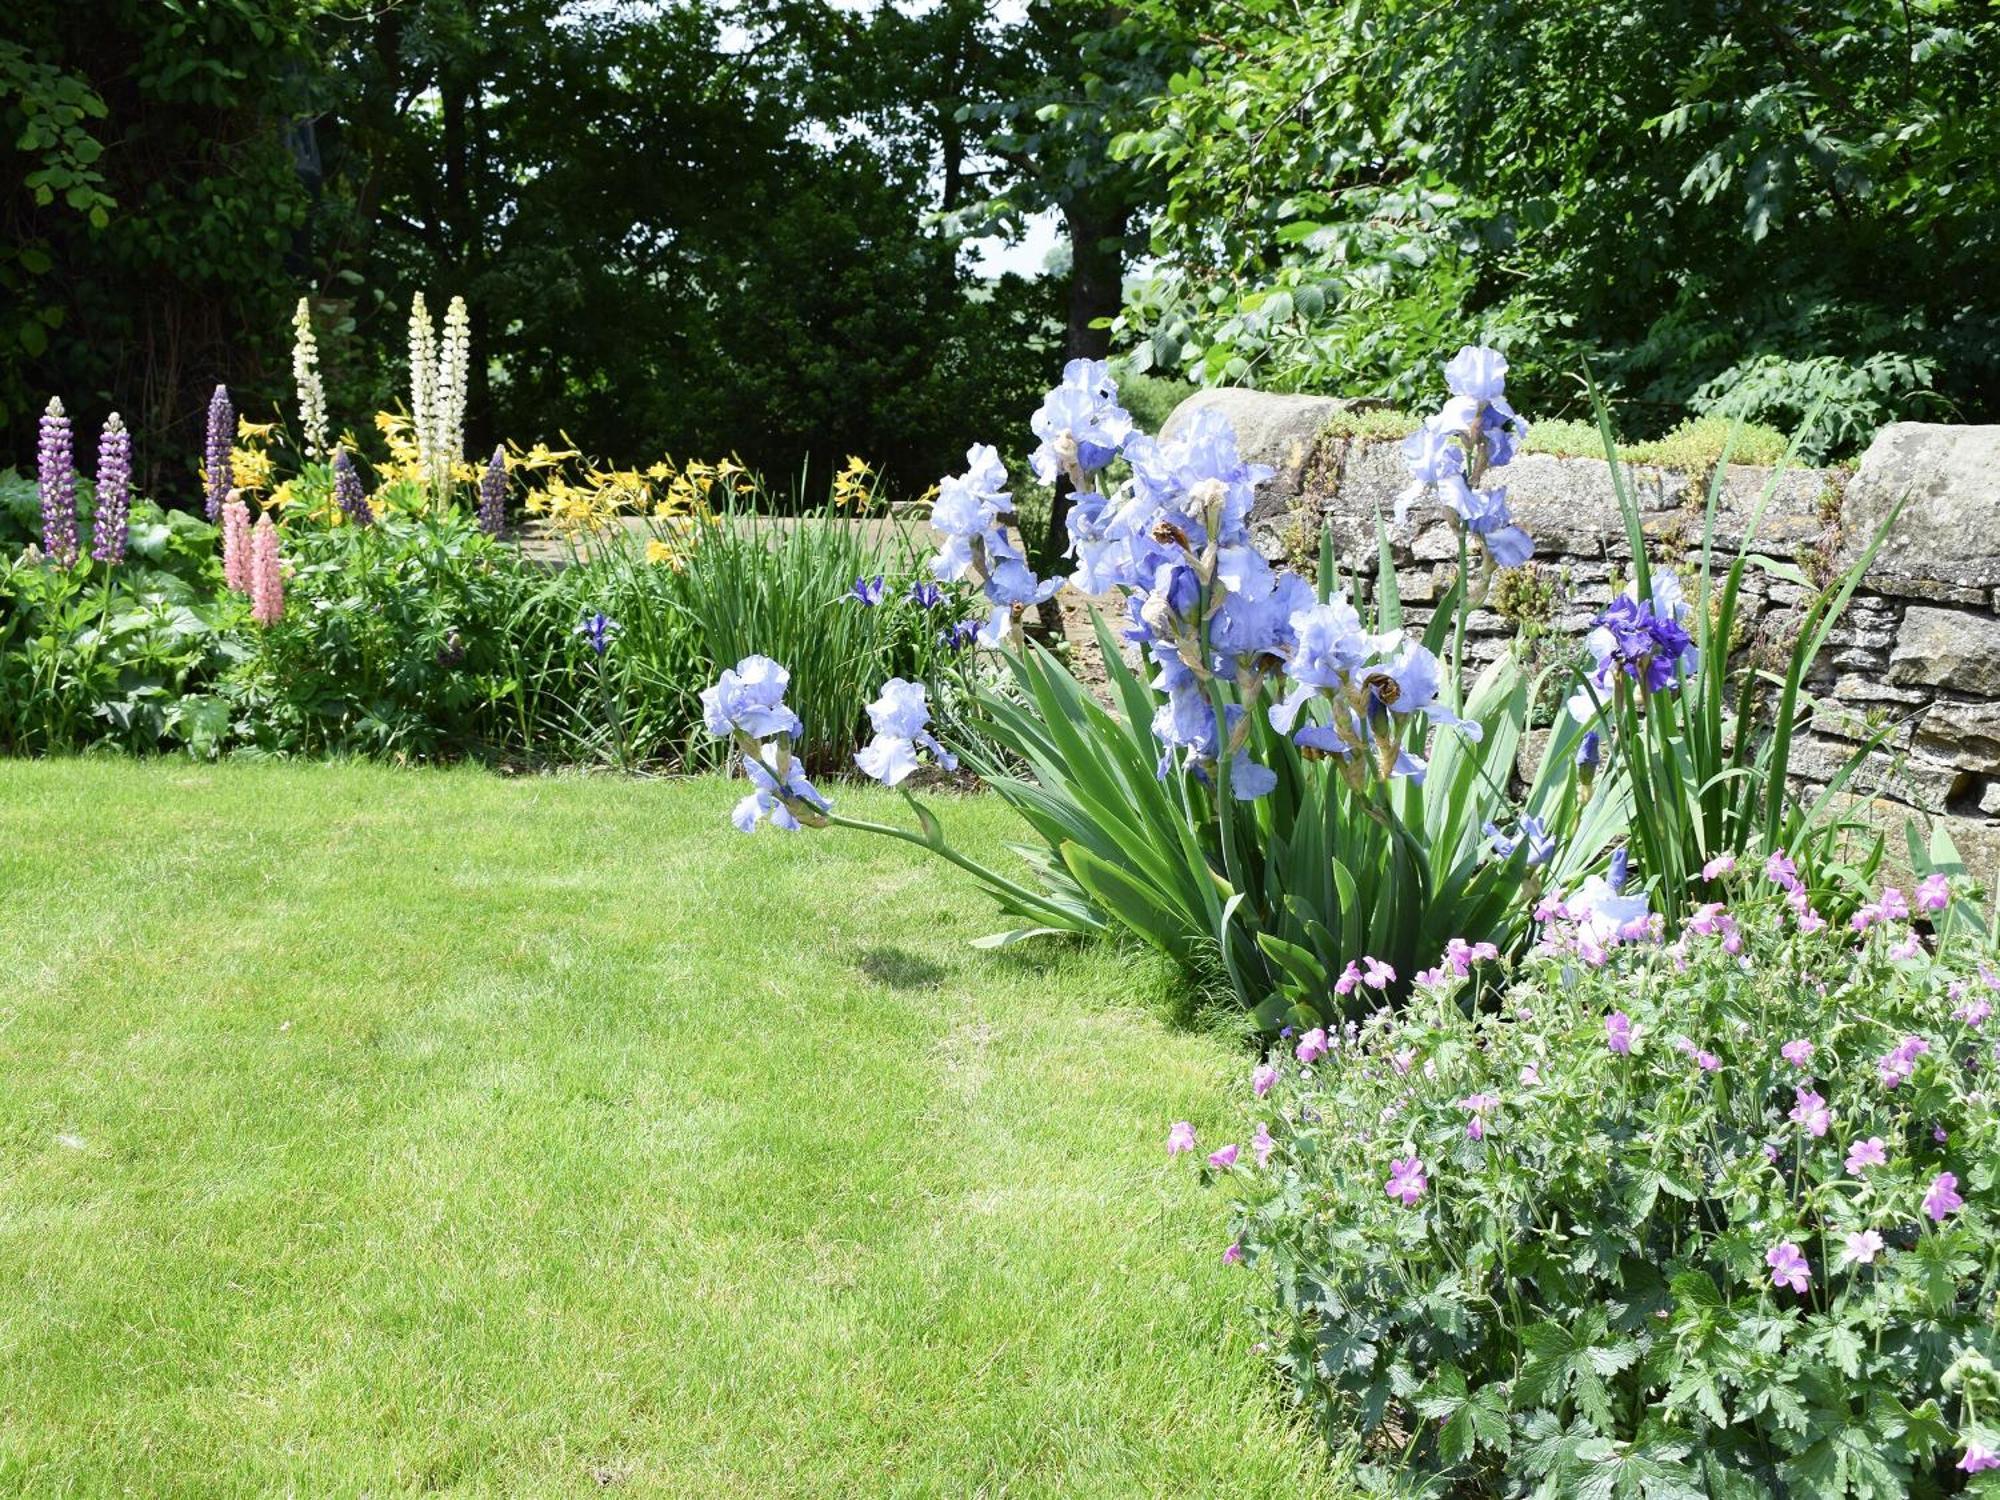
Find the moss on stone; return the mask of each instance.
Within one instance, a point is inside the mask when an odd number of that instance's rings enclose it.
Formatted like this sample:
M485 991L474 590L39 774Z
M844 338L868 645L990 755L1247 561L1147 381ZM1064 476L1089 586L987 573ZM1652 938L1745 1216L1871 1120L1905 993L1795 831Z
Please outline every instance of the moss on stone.
M1684 474L1706 476L1730 446L1733 420L1709 415L1690 419L1659 439L1619 443L1619 457L1627 463L1657 467ZM1603 458L1604 448L1596 423L1560 418L1532 422L1525 451L1565 458ZM1322 430L1322 437L1370 442L1398 441L1416 429L1421 418L1392 408L1339 411ZM1731 462L1774 467L1785 453L1789 440L1778 430L1759 424L1744 424L1730 453Z

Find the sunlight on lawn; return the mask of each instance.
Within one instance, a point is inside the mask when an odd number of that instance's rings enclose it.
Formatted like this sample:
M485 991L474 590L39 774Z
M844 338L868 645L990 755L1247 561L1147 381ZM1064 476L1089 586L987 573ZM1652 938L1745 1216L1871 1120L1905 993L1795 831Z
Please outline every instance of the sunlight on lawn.
M1219 1264L1221 1206L1163 1160L1166 1121L1219 1115L1244 1061L1229 1043L1169 1029L1148 1004L1159 977L1106 948L981 956L965 945L994 922L965 881L881 839L738 840L722 821L736 791L715 781L502 780L478 773L81 762L3 765L6 966L0 997L0 1484L26 1492L301 1493L718 1493L1308 1493L1315 1445L1280 1441L1276 1396L1230 1317L1244 1284ZM991 851L1004 824L990 803L952 807L954 826Z

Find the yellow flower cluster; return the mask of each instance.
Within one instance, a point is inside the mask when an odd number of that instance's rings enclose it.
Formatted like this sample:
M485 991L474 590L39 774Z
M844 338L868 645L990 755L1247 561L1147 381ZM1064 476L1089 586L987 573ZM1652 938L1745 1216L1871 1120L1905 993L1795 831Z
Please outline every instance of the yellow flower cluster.
M525 498L526 511L544 518L554 530L571 534L602 529L624 514L659 518L700 517L710 514L718 504L751 488L749 476L740 464L728 458L714 463L692 461L678 465L667 459L641 469L615 469L586 466L573 476L565 462L578 456L573 451L551 456L553 461L537 465L510 459L509 467L542 467L546 477ZM649 561L669 561L685 550L670 542L658 542L648 548Z
M697 543L704 518L693 514L670 518L664 529L664 535L656 534L646 544L644 555L647 564L667 566L677 572L685 569L689 557Z
M845 468L836 472L833 480L831 500L835 508L862 511L867 509L874 497L876 476L870 465L859 456L850 455Z
M265 446L276 427L276 423L255 423L239 416L237 430L237 440L230 451L230 467L235 486L249 496L271 490L274 472L273 461Z
M425 492L431 478L430 469L421 452L413 420L408 414L380 411L375 414L375 426L383 438L389 454L387 460L376 465L376 471L383 488L401 484L411 487L410 493ZM480 470L471 463L461 460L451 465L450 478L453 486L477 484Z

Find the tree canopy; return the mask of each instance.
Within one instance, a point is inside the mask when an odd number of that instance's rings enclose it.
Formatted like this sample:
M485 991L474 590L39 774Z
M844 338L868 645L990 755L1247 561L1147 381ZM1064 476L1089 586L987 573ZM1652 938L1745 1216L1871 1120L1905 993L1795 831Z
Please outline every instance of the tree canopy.
M874 0L19 0L0 23L0 462L30 455L35 412L55 393L87 424L117 405L135 428L146 480L187 488L208 388L226 380L259 415L284 406L288 307L311 296L339 415L350 422L398 399L408 296L467 296L477 332L474 438L558 439L621 459L732 453L774 475L866 455L909 491L956 464L970 439L1016 429L1066 353L1108 354L1174 379L1413 397L1448 352L1475 337L1508 350L1522 395L1543 412L1574 408L1587 362L1636 436L1713 409L1789 424L1813 414L1812 453L1853 452L1888 417L1992 418L2000 402L2000 18L1976 0L1577 0L1553 7L1516 0L1028 0ZM1035 213L1059 216L1071 263L1039 279L974 277L966 236L1014 228Z
M1122 336L1143 346L1139 361L1206 380L1410 395L1430 380L1436 358L1475 334L1511 351L1530 398L1543 410L1577 399L1573 373L1589 358L1622 399L1621 418L1640 431L1715 407L1791 423L1820 405L1814 448L1849 449L1887 416L1990 418L2000 402L2000 16L1979 0L1569 0L1559 5L1421 0L1135 0L1136 22L1184 36L1195 56L1117 151L1168 179L1153 241L1164 271L1130 297Z

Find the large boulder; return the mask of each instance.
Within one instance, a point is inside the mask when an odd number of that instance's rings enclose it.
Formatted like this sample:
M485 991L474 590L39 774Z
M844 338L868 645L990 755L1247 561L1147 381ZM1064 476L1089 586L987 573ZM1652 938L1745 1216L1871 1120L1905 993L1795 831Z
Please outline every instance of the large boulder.
M1163 425L1161 439L1169 441L1182 435L1196 412L1212 409L1227 419L1235 431L1240 454L1248 461L1271 465L1277 472L1261 491L1251 517L1258 521L1291 510L1323 432L1341 413L1378 403L1330 397L1272 393L1236 388L1199 390L1181 402Z
M1913 604L1904 614L1889 659L1888 680L1895 685L1943 687L1960 694L1988 698L2000 697L2000 621L1988 613Z
M1903 507L1869 570L1869 586L1878 591L1976 604L2000 584L2000 425L1964 426L1911 422L1890 424L1878 432L1847 489L1841 514L1849 559L1858 557L1902 501Z

